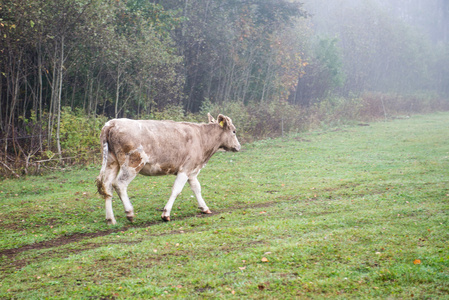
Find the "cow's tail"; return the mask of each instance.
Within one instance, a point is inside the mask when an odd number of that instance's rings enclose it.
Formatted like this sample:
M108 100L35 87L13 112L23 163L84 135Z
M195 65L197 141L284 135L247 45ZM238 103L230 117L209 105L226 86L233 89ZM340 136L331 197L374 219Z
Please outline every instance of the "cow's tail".
M107 122L106 124L102 129L100 134L100 138L102 158L102 168L101 168L99 176L97 176L96 180L97 190L100 195L105 196L112 196L108 190L105 186L104 184L106 172L107 164L108 164L109 148L108 138L111 127Z

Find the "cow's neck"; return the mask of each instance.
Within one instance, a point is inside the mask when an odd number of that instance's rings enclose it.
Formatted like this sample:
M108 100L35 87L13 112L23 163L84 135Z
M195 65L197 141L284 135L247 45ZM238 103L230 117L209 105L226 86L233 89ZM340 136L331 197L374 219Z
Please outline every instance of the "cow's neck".
M210 158L211 158L213 154L217 152L221 145L221 141L222 129L216 124L201 124L201 134L202 142L203 150L202 148L203 154L203 163L207 163Z

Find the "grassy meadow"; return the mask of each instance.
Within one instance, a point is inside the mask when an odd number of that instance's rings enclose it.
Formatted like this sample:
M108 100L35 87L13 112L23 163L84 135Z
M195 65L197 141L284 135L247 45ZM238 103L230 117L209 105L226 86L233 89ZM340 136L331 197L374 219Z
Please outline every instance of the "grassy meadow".
M199 214L193 194L187 185L175 203L171 222L165 223L160 220L161 211L169 196L174 177L138 177L129 185L129 194L137 214L135 223L128 223L120 201L115 193L114 211L118 224L108 227L104 221L104 203L96 192L94 182L101 165L55 172L44 176L0 181L0 298L145 299L158 298L293 299L297 298L422 299L449 298L449 113L438 113L369 124L357 124L246 144L240 153L217 153L199 175L205 201L214 214L206 216Z

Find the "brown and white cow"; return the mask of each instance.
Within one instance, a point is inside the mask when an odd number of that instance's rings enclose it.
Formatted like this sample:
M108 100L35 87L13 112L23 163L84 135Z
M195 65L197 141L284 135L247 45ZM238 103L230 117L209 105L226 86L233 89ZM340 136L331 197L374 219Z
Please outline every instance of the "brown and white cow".
M201 124L182 122L146 120L114 119L107 122L102 129L100 136L103 160L101 171L96 181L98 190L105 200L106 214L106 220L108 224L116 224L112 208L113 187L122 201L128 220L132 221L134 217L134 211L127 194L127 188L130 182L139 174L150 176L167 175L172 174L177 176L169 199L163 210L162 217L163 221L169 221L172 207L176 198L182 190L187 180L197 199L200 211L207 214L211 213L201 195L201 187L197 177L199 173L214 153L221 149L228 151L239 151L241 146L236 136L235 127L229 117L220 114L216 120L208 114L209 124Z

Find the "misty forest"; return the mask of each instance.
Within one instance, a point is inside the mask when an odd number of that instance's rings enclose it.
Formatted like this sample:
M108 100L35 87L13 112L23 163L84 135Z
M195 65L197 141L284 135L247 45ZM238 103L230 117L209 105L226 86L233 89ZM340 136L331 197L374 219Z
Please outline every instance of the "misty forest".
M307 130L321 126L333 126L352 121L360 122L426 112L449 109L449 0L363 0L302 0L136 0L0 0L0 169L3 176L18 176L62 165L93 162L100 151L98 139L99 131L106 120L118 117L205 122L207 112L228 114L237 126L239 139L247 141Z

